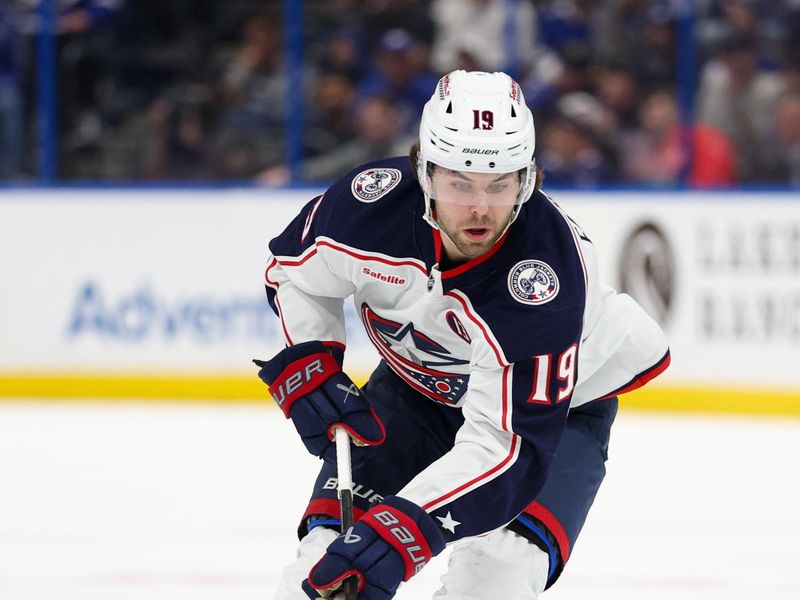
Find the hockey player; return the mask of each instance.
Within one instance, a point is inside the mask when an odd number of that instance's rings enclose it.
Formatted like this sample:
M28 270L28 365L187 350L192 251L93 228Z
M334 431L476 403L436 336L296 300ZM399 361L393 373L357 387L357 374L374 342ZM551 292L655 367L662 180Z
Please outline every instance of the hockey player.
M265 276L269 303L281 320L287 346L258 372L310 452L325 459L299 527L300 542L297 560L286 568L276 599L336 598L343 579L355 575L362 600L387 600L448 543L454 546L436 600L533 599L556 580L568 559L605 472L604 463L618 395L641 386L666 368L670 355L661 329L631 298L600 283L595 248L585 233L542 190L533 158L535 139L533 118L516 83L506 74L456 71L442 78L422 114L419 143L407 157L379 160L356 169L306 205L280 236L273 239ZM340 369L346 344L342 300L351 296L382 361L361 391ZM356 525L339 536L333 426L343 426L352 437Z

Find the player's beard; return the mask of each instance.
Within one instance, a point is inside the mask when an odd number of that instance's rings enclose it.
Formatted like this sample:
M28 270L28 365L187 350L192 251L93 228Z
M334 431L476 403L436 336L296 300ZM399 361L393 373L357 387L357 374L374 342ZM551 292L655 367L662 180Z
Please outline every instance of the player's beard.
M486 215L482 217L475 217L452 226L445 222L439 221L443 234L447 236L459 252L470 260L478 257L489 252L505 230L507 220L500 225L493 219ZM467 235L466 230L487 228L488 232L482 240L474 241Z

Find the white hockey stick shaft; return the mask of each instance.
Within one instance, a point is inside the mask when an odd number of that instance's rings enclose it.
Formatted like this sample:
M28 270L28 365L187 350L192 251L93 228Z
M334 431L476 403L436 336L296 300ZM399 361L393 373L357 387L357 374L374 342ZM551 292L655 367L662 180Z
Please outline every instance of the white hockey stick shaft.
M354 517L352 493L353 487L351 465L351 444L350 436L344 428L338 426L335 430L335 435L337 466L337 478L338 482L337 489L340 505L341 529L342 533L347 533L354 523ZM345 596L345 600L357 600L357 581L351 576L343 582L343 589Z
M352 479L351 464L350 437L346 430L342 427L336 427L335 434L337 465L337 474L338 484L337 489L340 499L343 491L349 491L351 495L353 486Z

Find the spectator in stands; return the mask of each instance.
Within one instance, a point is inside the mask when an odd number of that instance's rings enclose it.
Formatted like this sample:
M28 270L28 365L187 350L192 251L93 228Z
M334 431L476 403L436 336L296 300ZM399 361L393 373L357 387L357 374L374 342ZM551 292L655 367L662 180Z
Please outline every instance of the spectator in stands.
M66 0L58 3L57 30L59 38L59 66L62 118L67 132L66 149L92 149L98 147L104 126L102 110L108 99L102 96L110 75L110 65L113 43L113 24L126 0Z
M429 9L429 0L374 0L369 2L354 2L362 16L360 20L362 27L363 44L362 49L368 56L373 56L378 49L386 32L395 29L404 29L421 47L426 53L430 48L434 38L434 28ZM426 56L425 63L429 62Z
M424 105L430 95L430 90L435 88L438 78L428 70L425 61L427 54L424 48L404 29L394 29L388 31L382 36L375 62L375 69L358 85L358 91L361 96L383 96L396 107L401 123L401 132L410 132L415 128Z
M260 127L266 129L279 129L284 118L285 78L281 72L281 30L278 22L265 16L257 16L250 19L245 25L242 43L235 56L225 69L221 83L223 101L226 107L225 121L234 126L251 127Z
M212 38L212 31L231 20L229 14L235 12L232 6L226 10L219 6L209 7L212 0L198 0L188 3L183 0L159 0L152 2L128 2L123 7L115 21L114 34L115 41L112 59L115 109L119 111L135 111L143 106L147 106L171 87L184 80L202 81L206 78L216 76L213 54L220 49L219 40Z
M638 111L640 103L639 84L632 70L616 65L596 66L595 84L597 99L613 113L618 129L629 130L638 127Z
M151 108L152 125L155 133L148 150L142 175L145 179L162 180L178 180L182 179L197 180L209 179L213 176L215 167L213 163L211 151L214 112L212 106L210 90L202 85L183 85L156 101Z
M789 184L793 186L800 186L800 93L788 93L779 99L776 107L774 127L773 143L769 146L766 156L767 160L764 179L772 183Z
M364 62L360 46L360 37L358 31L353 28L340 28L331 33L327 41L324 52L320 58L320 71L325 74L332 74L342 76L355 83L362 79L365 73Z
M557 116L559 100L567 94L584 91L588 91L591 87L589 52L588 47L574 46L566 50L560 55L551 55L547 65L537 71L533 70L524 77L520 83L527 103L531 108L538 122L548 120Z
M330 182L345 172L378 156L393 156L406 154L416 136L403 134L401 130L398 110L392 101L384 97L377 96L364 99L358 107L356 116L358 136L350 142L339 147L324 155L305 161L302 166L301 178L305 181ZM283 165L263 172L258 178L258 182L265 185L278 186L290 183L289 166Z
M304 149L307 159L332 158L340 147L351 153L354 140L364 147L363 132L356 141L354 113L374 94L389 102L398 140L412 127L438 72L458 67L493 70L518 64L518 78L541 131L540 162L548 163L550 183L614 182L621 172L627 180L673 182L688 171L674 166L688 159L678 149L669 105L662 97L640 112L642 96L675 86L675 22L671 0L385 0L330 0L306 4ZM245 180L285 160L286 80L283 65L279 0L125 2L121 0L59 0L59 27L62 143L61 174L67 177L135 177L144 172L159 178L200 176L197 165L210 165L202 176ZM696 120L713 128L698 127L690 134L708 169L693 162L692 181L700 185L745 181L782 181L788 167L774 157L777 148L793 148L786 114L792 115L793 102L787 99L776 109L776 98L800 93L800 3L781 0L698 0L694 5L700 53L713 46L711 60L701 64ZM13 117L20 106L9 77L8 30L0 12L0 115L0 133L17 140L24 118ZM603 128L563 111L578 98L585 108L587 91L605 107L610 126ZM216 91L200 111L164 92L190 82ZM0 0L0 10L24 5L30 9L24 34L36 31L35 0ZM17 171L20 157L5 151L0 172ZM640 165L653 154L664 159L647 169ZM148 142L147 114L158 133ZM616 149L633 162L627 166L617 163ZM309 167L308 173L324 171L324 160ZM29 91L30 73L23 72L23 91ZM516 48L510 48L508 31L516 32ZM194 145L197 138L205 140L203 153ZM21 148L21 143L4 140L3 146ZM140 166L147 146L147 168ZM734 155L739 163L733 167L727 162Z
M785 36L783 40L782 57L782 61L784 68L784 79L787 92L797 93L800 94L800 3L795 3L786 16L785 21Z
M436 26L436 34L432 51L432 65L437 72L444 73L457 69L485 70L490 72L507 69L517 62L522 70L530 70L537 58L537 21L535 9L530 2L518 2L514 14L508 15L509 3L505 0L432 0L431 13ZM508 27L514 27L517 45L513 50L515 56L509 56Z
M687 171L689 184L700 187L730 185L737 182L735 151L731 142L720 130L707 125L696 125L689 134L689 141L682 136L677 107L672 94L664 91L652 93L646 100L641 109L641 129L623 135L620 145L620 155L623 174L628 181L652 184L672 184L681 182L683 173ZM691 158L688 152L690 144Z
M624 66L634 72L643 85L654 87L670 86L675 80L675 53L674 10L666 0L616 0L603 2L593 2L590 21L593 56L599 62Z
M613 120L607 110L598 102L586 93L573 93L562 98L558 103L558 116L544 127L542 148L536 159L543 169L548 182L558 185L585 187L595 187L613 181L613 163L600 140L601 135L607 135L613 127Z
M539 11L539 29L541 33L543 43L560 55L572 52L575 48L586 49L592 48L592 22L594 18L593 9L596 3L591 0L550 0L543 3Z
M751 0L721 0L719 8L726 24L730 29L731 32L756 39L760 31L760 26L756 3Z
M20 89L20 61L21 43L14 12L7 1L3 0L0 4L0 178L7 179L19 177L22 171L24 151L23 140L24 115L22 97Z
M352 82L343 74L330 73L321 76L315 85L312 102L307 117L308 124L304 135L306 152L308 158L335 150L352 139L356 134L356 128L353 119L353 108L355 104L355 88Z
M703 71L698 100L697 121L719 129L733 141L738 157L738 171L743 181L748 182L758 181L764 167L762 159L770 143L769 136L772 128L775 105L784 88L784 83L779 74L758 70L754 40L750 36L732 35L725 40L718 59L706 65Z
M706 11L698 10L696 24L701 44L712 51L715 45L719 45L726 38L732 36L748 37L755 42L758 68L775 69L780 62L782 30L784 31L789 3L784 0L713 0Z
M274 13L254 15L245 23L242 43L232 60L225 67L220 83L223 106L220 117L220 124L225 132L226 142L236 147L254 147L262 167L280 164L283 160L285 132L285 125L289 109L286 104L286 98L288 81L282 67L282 38L279 20ZM315 76L313 69L307 65L302 75L305 90L310 94Z

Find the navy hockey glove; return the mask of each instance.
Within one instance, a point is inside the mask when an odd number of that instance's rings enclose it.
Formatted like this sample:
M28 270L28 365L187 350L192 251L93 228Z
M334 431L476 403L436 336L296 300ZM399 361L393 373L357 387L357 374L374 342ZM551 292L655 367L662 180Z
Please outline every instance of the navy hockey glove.
M425 564L444 549L445 542L433 518L419 506L408 500L395 496L389 496L373 507L350 529L338 537L328 548L325 555L312 569L308 578L301 585L310 599L330 598L346 578L354 575L358 578L359 600L388 600L394 596L400 583L408 580L423 568Z
M382 423L357 386L341 369L343 354L339 348L327 346L318 340L299 344L286 348L269 361L253 360L260 367L259 376L269 387L270 392L287 418L291 418L308 451L335 465L336 459L334 439L334 426L340 426L347 430L356 445L351 454L351 460L354 467L359 466L366 458L364 446L381 444L385 438L385 431Z

